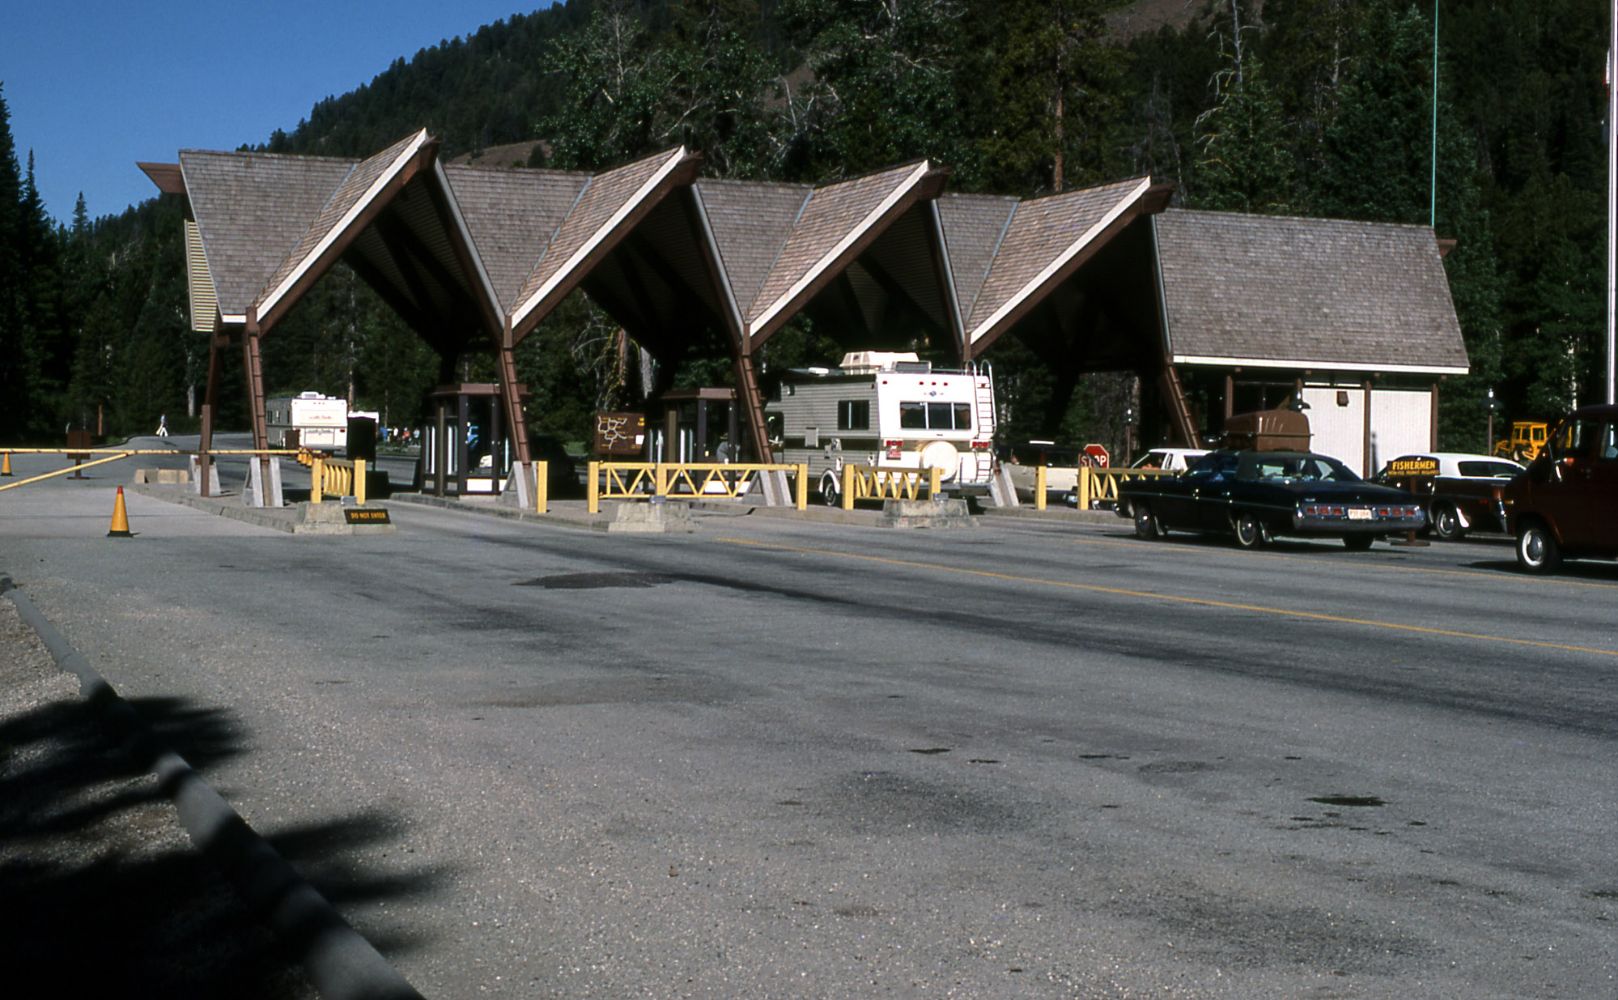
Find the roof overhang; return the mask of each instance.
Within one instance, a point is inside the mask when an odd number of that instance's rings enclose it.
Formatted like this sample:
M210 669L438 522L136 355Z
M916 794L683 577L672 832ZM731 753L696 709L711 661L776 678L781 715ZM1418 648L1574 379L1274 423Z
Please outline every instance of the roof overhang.
M137 162L137 167L143 171L163 194L186 194L186 188L180 165L176 163Z
M1169 360L1177 365L1229 368L1253 368L1316 371L1377 372L1439 375L1466 375L1471 370L1465 366L1456 367L1367 363L1340 360L1330 361L1175 355Z

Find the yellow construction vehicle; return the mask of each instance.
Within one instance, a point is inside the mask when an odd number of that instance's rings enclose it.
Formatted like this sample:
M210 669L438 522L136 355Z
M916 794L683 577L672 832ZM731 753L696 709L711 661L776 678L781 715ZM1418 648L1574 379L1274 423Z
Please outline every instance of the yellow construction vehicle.
M1549 424L1545 422L1533 421L1513 421L1510 439L1502 439L1494 444L1493 453L1496 457L1509 458L1525 464L1535 459L1546 444Z

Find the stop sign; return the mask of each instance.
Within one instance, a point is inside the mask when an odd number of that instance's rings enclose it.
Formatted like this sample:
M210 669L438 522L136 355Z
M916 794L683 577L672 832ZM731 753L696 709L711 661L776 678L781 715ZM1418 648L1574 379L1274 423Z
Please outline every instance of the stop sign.
M1110 464L1110 456L1108 450L1100 443L1089 443L1084 446L1084 452L1096 467L1107 468Z

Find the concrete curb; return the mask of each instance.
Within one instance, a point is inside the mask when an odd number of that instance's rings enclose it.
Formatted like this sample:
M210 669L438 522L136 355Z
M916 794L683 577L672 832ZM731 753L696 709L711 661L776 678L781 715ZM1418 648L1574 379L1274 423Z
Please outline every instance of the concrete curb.
M343 507L336 499L321 505L295 504L278 508L249 507L214 497L202 497L191 492L189 487L176 487L163 484L132 484L126 487L129 491L166 502L173 503L258 526L300 535L319 535L324 536L386 533L395 530L394 525L348 525L337 514ZM318 518L308 512L329 508L330 512Z
M421 1000L421 995L357 931L211 788L179 754L158 744L133 710L18 588L9 576L0 574L0 592L13 603L22 619L36 632L60 669L78 676L81 696L99 712L104 722L127 739L132 753L147 766L176 807L182 826L201 853L228 876L249 908L261 917L300 965L321 996L330 1000Z
M1011 508L986 507L980 512L980 516L1017 518L1046 521L1095 524L1130 525L1130 520L1118 517L1112 510L1095 510L1083 511L1064 507L1058 508L1049 507L1043 512L1035 510L1032 504Z

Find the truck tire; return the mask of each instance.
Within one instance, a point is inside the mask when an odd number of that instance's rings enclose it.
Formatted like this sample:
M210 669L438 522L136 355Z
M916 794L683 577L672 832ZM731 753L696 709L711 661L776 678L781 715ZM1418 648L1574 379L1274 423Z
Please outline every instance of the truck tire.
M1535 519L1525 521L1519 525L1516 548L1517 561L1522 569L1531 573L1548 573L1554 571L1561 563L1561 552L1554 534L1545 522Z
M837 507L841 505L841 484L839 474L834 470L828 470L822 477L820 483L820 495L825 507Z

